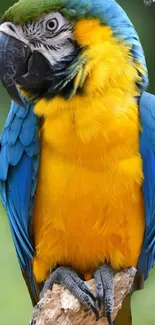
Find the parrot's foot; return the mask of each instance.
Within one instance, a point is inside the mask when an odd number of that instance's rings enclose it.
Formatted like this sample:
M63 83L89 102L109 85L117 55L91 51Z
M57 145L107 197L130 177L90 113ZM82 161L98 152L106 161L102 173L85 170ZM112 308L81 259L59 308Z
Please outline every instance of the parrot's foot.
M111 315L114 309L114 287L113 274L113 270L107 265L105 264L100 267L94 272L94 276L96 284L96 292L98 304L99 309L101 309L104 303L105 312L108 322L109 325L112 325Z
M51 290L54 283L60 284L69 290L80 302L86 306L86 307L91 308L95 315L97 321L99 318L99 313L95 305L96 298L95 298L93 294L86 285L80 278L75 271L68 267L67 267L61 266L63 267L59 267L54 271L52 273L45 283L42 291L40 295L40 298L42 298L45 292L49 289Z

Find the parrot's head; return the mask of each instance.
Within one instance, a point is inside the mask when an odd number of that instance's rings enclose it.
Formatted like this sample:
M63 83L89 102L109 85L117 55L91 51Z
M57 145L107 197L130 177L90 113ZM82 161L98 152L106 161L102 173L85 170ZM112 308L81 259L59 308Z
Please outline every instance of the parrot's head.
M142 91L147 86L147 71L143 51L137 34L132 24L123 9L113 0L20 0L4 14L0 27L0 76L12 99L21 103L19 92L21 91L35 103L42 98L50 99L59 96L69 99L77 93L81 96L85 93L107 89L110 84L114 85L120 82L122 88L129 87L126 83L126 79L132 79L136 86Z

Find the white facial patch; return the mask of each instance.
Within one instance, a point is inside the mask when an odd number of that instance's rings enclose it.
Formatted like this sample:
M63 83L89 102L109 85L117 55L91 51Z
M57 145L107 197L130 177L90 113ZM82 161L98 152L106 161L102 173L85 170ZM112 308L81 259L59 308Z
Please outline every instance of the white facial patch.
M74 48L72 41L73 37L72 32L73 24L58 12L42 16L39 20L31 21L26 24L22 25L15 25L10 22L6 22L0 25L0 31L1 31L23 42L28 45L32 52L36 50L44 55L52 65L62 60L66 56L70 55Z
M0 25L0 31L5 33L6 34L11 36L27 44L28 44L28 41L25 40L22 30L22 27L19 25L14 25L14 24L10 22L6 22Z

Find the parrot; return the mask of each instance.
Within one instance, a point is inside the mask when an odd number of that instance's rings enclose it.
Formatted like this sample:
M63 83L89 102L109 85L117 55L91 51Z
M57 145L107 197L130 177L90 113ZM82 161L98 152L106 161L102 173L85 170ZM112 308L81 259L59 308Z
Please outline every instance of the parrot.
M130 267L136 268L140 288L147 278L155 260L155 96L146 91L149 83L148 72L144 52L138 35L127 14L115 0L19 0L4 13L0 26L0 78L12 101L11 106L0 140L0 188L1 198L7 214L20 267L34 305L38 302L39 298L57 282L73 293L78 300L93 311L97 320L104 303L108 323L112 325L112 313L114 309L114 275L121 270L127 273ZM95 278L96 294L92 293L87 286L86 279Z

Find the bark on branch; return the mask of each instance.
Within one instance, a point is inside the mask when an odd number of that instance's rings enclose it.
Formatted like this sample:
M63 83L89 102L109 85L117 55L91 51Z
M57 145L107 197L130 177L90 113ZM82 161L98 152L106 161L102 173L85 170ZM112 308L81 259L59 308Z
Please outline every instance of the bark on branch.
M30 325L94 325L108 325L105 317L103 312L99 313L101 317L97 323L94 314L89 310L82 306L74 296L70 292L59 285L54 285L52 291L49 290L45 293L44 298L42 298L34 309ZM136 273L136 269L131 268L126 272L121 272L116 274L114 278L115 305L115 306L112 318L114 320L119 310L121 309L122 303L125 298L132 290L134 279ZM94 280L87 281L88 286L95 294L95 289Z

